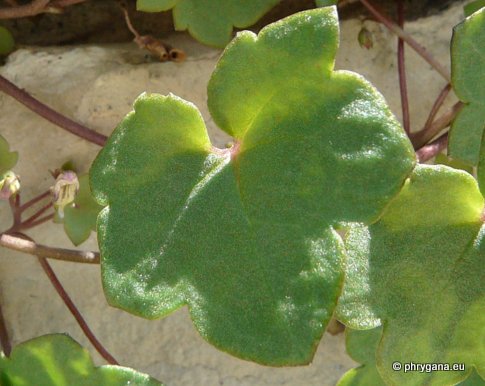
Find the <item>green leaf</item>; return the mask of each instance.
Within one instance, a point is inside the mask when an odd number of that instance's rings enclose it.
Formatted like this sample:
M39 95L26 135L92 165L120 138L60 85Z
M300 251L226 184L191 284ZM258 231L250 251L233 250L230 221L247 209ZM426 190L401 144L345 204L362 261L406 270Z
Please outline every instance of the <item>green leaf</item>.
M18 160L18 152L9 152L9 145L5 138L0 135L0 175L1 175L13 168L16 164Z
M371 222L376 220L386 205L398 192L414 164L414 153L408 139L376 90L360 76L349 72L332 72L337 39L338 24L335 9L321 8L295 15L267 27L257 36L249 32L241 33L225 52L209 84L208 101L213 117L225 131L235 136L235 144L230 150L211 147L203 120L195 106L174 96L143 95L135 103L135 108L113 133L90 169L94 198L107 207L98 216L98 238L101 250L104 290L110 304L146 318L158 318L188 303L193 321L202 336L216 346L239 357L271 365L303 364L309 362L332 314L341 288L343 251L341 239L333 228L343 221Z
M473 371L473 372L465 381L460 383L459 386L485 386L485 380L479 376L476 372L477 371Z
M454 28L451 49L451 60L452 83L455 92L458 97L465 105L452 123L450 134L448 152L451 157L460 159L473 165L478 164L481 140L485 126L485 69L483 65L485 58L485 8L476 12Z
M382 328L377 328L370 330L354 330L346 328L346 345L347 353L356 361L362 364L360 367L352 369L345 373L336 386L386 386L377 370L375 359L375 354L382 332Z
M9 358L0 358L0 365L2 386L26 386L30 385L41 386L124 386L128 385L145 386L161 386L160 382L151 377L128 368L117 366L107 366L95 367L87 351L69 336L61 334L49 334L27 341L15 347Z
M484 7L485 7L485 0L476 0L469 3L464 6L464 11L465 17L467 17L471 15L475 12Z
M15 43L13 37L9 31L9 30L2 26L0 26L0 56L7 55L14 50L15 47Z
M380 221L368 227L352 227L346 243L348 258L345 282L337 313L339 319L352 328L364 329L384 325L383 336L378 348L377 361L379 372L387 383L403 385L452 385L465 379L475 366L482 377L485 373L485 245L481 216L484 202L475 180L467 173L443 166L418 166L398 196L390 205ZM465 363L467 371L417 372L398 372L392 370L392 361L404 363Z
M442 153L439 153L435 158L435 164L448 166L453 168L463 170L469 173L469 174L473 175L473 167L466 163L459 160L453 159Z
M317 7L323 7L335 5L337 4L338 0L315 0Z
M280 0L247 0L243 1L237 0L137 0L137 10L148 12L157 12L169 10L173 8L173 14L175 29L179 31L188 30L191 35L199 41L208 45L222 48L230 41L233 27L244 28L254 24L268 11L274 6L280 2Z
M97 216L102 208L93 198L89 184L89 175L84 175L79 177L79 181L80 187L73 204L66 207L64 211L64 220L58 219L64 223L64 229L69 238L72 242L76 246L82 243L88 239L92 231L96 229L96 224Z
M377 369L375 357L377 348L382 334L382 327L370 330L354 330L346 327L346 345L347 353L356 361L363 364L360 367L352 369L345 373L336 386L386 386ZM474 370L469 377L464 381L456 385L460 386L485 386L485 381Z

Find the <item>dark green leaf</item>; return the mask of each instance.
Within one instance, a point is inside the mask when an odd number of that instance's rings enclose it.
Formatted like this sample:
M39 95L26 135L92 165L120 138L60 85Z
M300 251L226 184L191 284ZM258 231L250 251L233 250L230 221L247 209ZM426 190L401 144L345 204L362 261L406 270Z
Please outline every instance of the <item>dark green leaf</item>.
M195 324L202 336L218 347L240 357L272 365L302 364L309 361L333 312L342 281L343 244L333 228L343 221L373 222L398 191L414 164L414 153L408 139L376 90L360 76L349 72L332 72L338 37L338 24L334 8L321 8L295 15L267 27L257 36L249 32L241 33L225 52L210 82L208 102L214 119L225 131L234 135L236 144L229 150L211 147L203 120L195 106L174 96L144 95L135 102L135 109L114 132L90 169L94 197L106 207L98 217L98 238L101 248L104 289L110 304L147 318L158 318L188 303Z
M69 336L61 334L50 334L33 339L23 343L14 348L9 358L0 357L1 386L125 386L129 385L140 386L163 386L161 383L151 377L128 368L117 366L107 366L95 367L87 351Z
M484 202L475 180L467 173L443 166L418 166L396 199L392 202L379 222L368 227L355 227L351 230L346 244L349 257L343 293L339 301L338 319L353 328L372 328L384 324L383 337L378 348L377 361L379 372L387 383L403 385L452 385L465 379L475 366L481 375L485 374L485 246L481 216ZM392 361L403 363L465 363L467 371L415 372L392 371Z
M73 205L69 205L65 208L63 221L65 231L72 243L77 246L85 241L89 238L91 231L96 230L96 221L98 214L102 208L102 206L98 205L92 196L89 184L89 175L84 175L79 178L80 189L74 201Z
M485 8L476 12L454 28L451 48L452 66L452 84L456 94L465 105L452 124L448 150L451 157L460 159L473 165L478 164L481 140L485 126L485 69L484 65L485 57Z
M482 8L485 7L485 0L476 0L469 3L464 6L464 11L465 17L467 17Z
M18 152L9 152L9 145L5 138L0 135L0 175L4 174L4 173L13 168L16 164L18 160Z
M150 12L157 12L169 10L173 8L173 14L175 29L180 31L184 30L188 30L196 39L205 44L217 47L223 47L230 41L233 27L244 28L256 23L256 21L281 0L248 0L244 1L236 0L137 0L137 9L141 11Z
M13 51L15 47L15 43L13 38L10 32L5 27L1 26L0 27L0 56L6 55Z
M473 167L466 163L459 160L453 159L442 153L439 153L435 158L435 164L440 165L444 165L457 169L463 170L467 172L472 175L473 175Z
M315 0L317 7L323 7L335 5L337 4L338 0Z
M473 373L464 381L459 384L459 386L485 386L485 380L479 376L476 372L477 371L473 371Z

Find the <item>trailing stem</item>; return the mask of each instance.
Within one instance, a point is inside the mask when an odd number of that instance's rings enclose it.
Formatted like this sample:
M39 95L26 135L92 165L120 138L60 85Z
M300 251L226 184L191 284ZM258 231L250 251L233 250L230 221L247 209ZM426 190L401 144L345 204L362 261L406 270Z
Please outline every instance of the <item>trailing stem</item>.
M437 139L429 144L423 147L416 152L417 157L419 162L423 163L434 157L447 147L448 143L448 133L445 133Z
M0 90L11 96L34 112L63 129L79 137L87 140L102 147L106 143L107 137L72 120L59 113L53 109L42 103L23 90L18 87L2 76L0 74Z
M409 136L410 130L410 122L409 107L407 91L407 86L405 65L404 48L404 42L402 38L398 36L398 47L397 51L398 61L398 66L399 80L401 100L403 121L404 130ZM402 0L398 0L397 4L398 24L402 29L404 25L404 9Z
M423 131L426 131L432 124L439 110L442 106L452 88L450 83L448 83L441 91L433 105L426 122L424 126Z
M63 287L52 268L46 259L42 257L37 257L44 271L48 277L51 283L75 319L85 335L101 356L109 363L115 365L119 364L117 361L106 349L99 341L89 327L79 311L72 300Z
M0 235L0 245L6 248L36 256L71 262L94 264L99 264L100 260L99 252L73 250L60 248L54 248L39 244L29 240L9 234L4 233Z
M415 149L420 149L434 137L440 133L444 129L449 126L463 106L463 102L457 102L451 109L430 124L429 126L425 126L421 131L415 133L411 133L410 137Z
M382 12L377 9L370 1L366 0L359 0L378 21L385 25L388 29L394 33L404 41L420 55L425 60L433 67L450 83L450 76L448 71L422 46L400 27L396 24L387 16Z
M9 2L11 6L10 7L0 8L0 19L10 19L34 16L43 13L58 13L63 12L63 9L68 6L84 2L87 0L34 0L29 3L24 5L17 5L16 2L10 1Z

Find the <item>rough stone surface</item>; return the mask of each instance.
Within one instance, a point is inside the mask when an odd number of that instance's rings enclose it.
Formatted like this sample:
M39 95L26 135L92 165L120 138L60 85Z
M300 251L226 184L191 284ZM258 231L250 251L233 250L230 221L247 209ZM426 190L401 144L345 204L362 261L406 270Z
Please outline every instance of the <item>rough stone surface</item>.
M229 138L216 130L206 108L206 85L220 52L204 47L181 35L175 35L170 38L172 45L186 49L188 60L181 64L152 62L133 45L87 46L55 48L24 48L12 54L0 73L52 107L88 126L108 135L131 107L133 100L142 92L173 93L193 102L200 108L216 145L222 146ZM311 366L292 368L270 368L239 360L218 351L197 335L185 308L162 320L146 321L108 306L103 296L98 267L59 262L51 262L65 287L98 337L121 363L149 373L172 386L215 385L238 386L293 385L317 386L334 385L339 377L354 364L344 353L343 336L325 335ZM98 363L102 363L51 286L34 257L0 249L0 297L13 344L47 333L65 331L90 350ZM0 99L0 132L21 155L16 170L22 179L22 197L24 201L49 188L53 181L49 171L72 159L85 173L99 148L62 130L40 118L12 99L2 95ZM380 89L396 114L400 117L400 106L396 59L396 39L381 26L368 21L364 23L374 34L375 47L368 51L359 47L355 38L363 22L352 20L343 23L341 48L336 68L359 71ZM411 110L411 120L414 130L422 127L432 103L446 82L408 48L406 54ZM452 28L462 17L461 6L455 6L442 14L407 24L406 29L449 68L449 44ZM48 224L34 229L29 234L40 243L55 246L72 247L59 225ZM11 221L7 204L3 201L0 205L0 229L6 229ZM88 250L97 248L94 236L80 248ZM450 98L447 107L454 101Z

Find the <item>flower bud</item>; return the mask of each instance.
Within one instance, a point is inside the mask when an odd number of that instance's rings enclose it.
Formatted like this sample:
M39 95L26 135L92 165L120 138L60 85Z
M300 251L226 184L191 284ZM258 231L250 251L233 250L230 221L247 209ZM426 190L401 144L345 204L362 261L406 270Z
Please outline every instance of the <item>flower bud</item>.
M358 41L361 48L364 48L369 49L373 47L373 36L371 32L366 28L362 27L358 35Z
M58 215L61 220L64 216L64 208L75 200L76 195L79 189L79 183L78 178L75 172L71 171L63 171L57 176L56 181L53 187L51 187L51 191L53 195L53 203Z
M4 200L8 200L10 197L15 195L20 189L20 182L18 177L15 173L11 171L6 171L0 178L0 199Z

